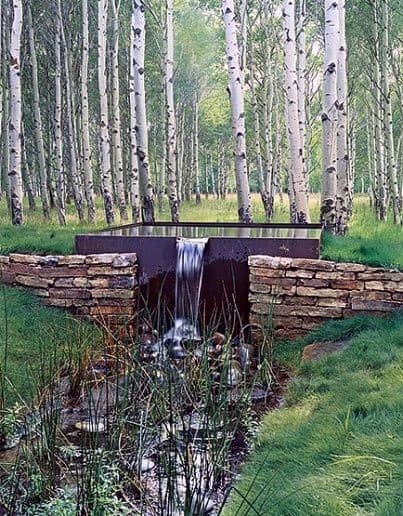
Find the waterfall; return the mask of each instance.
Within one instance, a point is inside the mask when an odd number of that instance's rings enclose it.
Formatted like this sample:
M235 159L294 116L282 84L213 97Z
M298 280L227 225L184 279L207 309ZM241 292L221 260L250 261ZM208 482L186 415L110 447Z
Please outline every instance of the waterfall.
M175 289L175 320L173 328L165 335L164 340L171 354L175 358L183 358L186 354L182 344L182 340L193 340L199 338L198 323L197 323L199 307L201 286L203 274L203 258L204 252L208 239L192 239L178 238L177 243L177 255Z

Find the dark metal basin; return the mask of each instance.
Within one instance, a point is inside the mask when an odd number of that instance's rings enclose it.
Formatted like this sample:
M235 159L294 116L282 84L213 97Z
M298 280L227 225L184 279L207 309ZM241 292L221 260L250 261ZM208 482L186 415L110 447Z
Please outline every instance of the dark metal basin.
M318 224L295 225L285 224L253 224L249 225L233 223L168 223L156 223L152 225L136 224L106 229L95 233L76 236L76 252L80 254L103 253L137 253L140 291L152 308L163 298L168 307L173 311L176 258L176 241L178 237L191 238L208 238L204 258L204 277L202 285L201 298L202 309L207 320L213 312L231 304L235 305L242 324L247 323L249 310L248 295L249 283L248 256L261 254L286 257L319 258L322 226ZM159 295L163 284L163 296Z

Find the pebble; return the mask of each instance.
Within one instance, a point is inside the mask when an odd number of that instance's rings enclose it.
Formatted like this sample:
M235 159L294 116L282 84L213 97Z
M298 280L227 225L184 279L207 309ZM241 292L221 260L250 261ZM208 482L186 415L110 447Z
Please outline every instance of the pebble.
M103 422L99 421L98 422L92 421L79 421L74 424L76 429L86 432L91 433L101 433L105 432L105 425Z
M142 457L141 464L141 472L144 473L145 473L152 470L155 466L155 464L151 459L143 458Z

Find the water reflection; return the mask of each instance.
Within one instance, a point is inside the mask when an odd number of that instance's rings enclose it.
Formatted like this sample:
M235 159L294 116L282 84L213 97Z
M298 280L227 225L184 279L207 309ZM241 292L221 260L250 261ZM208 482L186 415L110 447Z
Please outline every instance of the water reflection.
M140 226L127 226L117 229L103 231L98 234L107 236L142 237L165 237L188 238L207 238L211 237L232 238L297 238L301 239L308 238L320 239L321 229L315 228L278 228L256 227L237 227L209 226L161 226L144 225Z

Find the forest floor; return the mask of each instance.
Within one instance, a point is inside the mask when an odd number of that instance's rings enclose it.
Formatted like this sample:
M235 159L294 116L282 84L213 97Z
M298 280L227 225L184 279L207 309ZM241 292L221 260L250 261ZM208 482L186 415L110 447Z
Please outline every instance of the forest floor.
M402 228L391 223L377 221L366 199L357 197L354 204L354 211L347 237L324 236L322 244L322 257L329 260L358 262L373 266L395 267L403 270L403 255L401 248L403 233ZM79 224L73 205L67 206L67 226L62 228L58 225L55 212L50 222L44 222L39 208L34 212L26 211L26 224L22 227L13 227L10 223L5 200L0 200L0 254L8 254L12 252L22 252L47 254L67 254L73 252L74 234L105 228L101 199L97 202L98 216L94 225ZM207 200L203 199L201 205L196 205L194 201L182 205L181 221L216 222L237 222L237 201L235 195L231 195L224 201L211 198ZM288 222L288 207L285 195L283 205L276 199L276 212L273 222ZM259 195L253 194L252 199L254 218L255 222L264 222L264 214ZM310 201L311 221L317 221L319 217L319 198L314 194ZM157 220L169 220L169 207L165 205L162 214L156 214ZM116 224L121 224L117 218Z
M240 472L240 480L236 487L240 494L232 496L224 514L228 516L254 515L287 516L351 516L355 515L400 516L403 511L403 314L396 314L386 319L362 317L330 323L316 330L303 340L275 345L275 361L293 371L295 379L290 382L286 394L286 407L269 413L263 418L255 449ZM327 356L316 362L300 361L303 346L314 342L348 340L348 346L341 351Z

